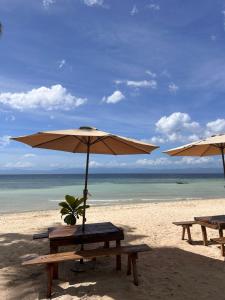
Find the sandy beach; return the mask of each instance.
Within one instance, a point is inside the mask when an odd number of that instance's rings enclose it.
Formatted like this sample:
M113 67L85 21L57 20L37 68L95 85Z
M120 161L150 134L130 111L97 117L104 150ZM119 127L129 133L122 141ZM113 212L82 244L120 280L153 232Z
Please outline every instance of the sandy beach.
M225 210L225 199L209 200L178 202L110 206L106 207L91 207L88 212L88 222L98 222L109 221L124 228L125 232L124 244L146 243L154 250L145 254L140 254L138 262L140 283L139 287L133 286L132 277L126 277L126 258L122 259L122 272L115 271L115 260L109 257L98 259L96 264L88 263L89 270L81 273L72 272L71 269L75 263L63 263L60 267L60 280L54 282L52 299L90 299L94 300L101 299L130 300L140 299L144 300L151 299L209 299L213 298L224 299L225 287L225 267L224 260L221 256L218 245L203 246L200 225L195 225L192 229L192 236L195 243L191 245L181 239L181 228L172 225L172 221L190 220L195 216L223 214ZM60 224L61 220L58 211L32 212L0 215L0 299L45 299L46 287L46 275L42 266L29 267L21 267L21 260L28 254L48 254L49 246L47 240L32 240L32 234L43 231L49 226ZM218 232L214 230L208 230L208 238L218 236Z

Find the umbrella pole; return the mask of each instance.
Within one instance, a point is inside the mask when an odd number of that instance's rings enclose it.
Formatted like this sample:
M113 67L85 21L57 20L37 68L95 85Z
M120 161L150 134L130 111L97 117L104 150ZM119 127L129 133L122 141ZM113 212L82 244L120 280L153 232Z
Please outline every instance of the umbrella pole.
M224 176L224 180L225 178L225 163L224 152L224 148L225 147L221 146L221 150L222 158L223 166Z
M83 192L84 204L85 207L86 205L87 198L88 194L88 190L87 188L88 180L89 164L90 148L90 137L88 138L87 149L86 165L85 180L85 184ZM86 210L84 207L84 211L82 225L82 230L84 233L85 229L86 215Z

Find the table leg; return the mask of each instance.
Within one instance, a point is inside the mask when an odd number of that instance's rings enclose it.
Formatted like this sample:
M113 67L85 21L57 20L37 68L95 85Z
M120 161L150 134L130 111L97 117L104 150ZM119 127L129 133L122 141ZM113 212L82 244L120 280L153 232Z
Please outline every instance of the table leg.
M47 275L48 279L47 286L47 298L51 298L52 288L53 271L53 264L47 264Z
M182 240L186 239L185 238L185 226L182 226Z
M134 256L133 254L131 258L132 264L133 273L134 283L137 287L138 285L138 279L137 266L136 262L137 258L137 256L135 253Z
M127 263L127 275L130 275L131 273L131 256L132 255L128 254Z
M191 234L190 227L191 226L187 226L187 229L188 241L191 245L192 242Z
M121 270L121 255L117 255L116 258L116 270ZM120 240L116 240L116 247L120 247L121 245L121 241Z
M53 279L58 279L58 265L59 264L55 263L53 265ZM54 246L50 244L50 252L51 254L58 253L58 246Z
M202 234L203 240L203 245L206 246L208 245L207 234L206 227L201 225Z
M225 254L225 249L224 244L222 244L220 245L221 249L221 254L224 258ZM220 238L223 238L223 230L221 229L219 229L219 234Z

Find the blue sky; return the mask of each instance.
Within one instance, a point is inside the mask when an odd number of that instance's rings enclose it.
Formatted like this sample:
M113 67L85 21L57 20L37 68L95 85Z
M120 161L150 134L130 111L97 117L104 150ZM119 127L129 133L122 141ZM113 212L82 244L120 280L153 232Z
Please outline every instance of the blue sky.
M0 0L0 20L3 25L3 33L0 40L0 113L1 120L0 133L0 172L36 170L57 170L83 167L84 156L30 148L15 142L9 142L9 137L47 130L75 128L85 125L93 126L103 130L126 136L145 140L159 145L160 149L147 156L118 157L106 156L92 156L91 162L92 169L108 170L112 168L119 170L143 169L147 170L220 166L220 158L169 158L160 151L211 135L225 132L224 100L225 84L225 1L214 0L184 1L173 0L169 1L145 0L134 1L124 0L10 0Z

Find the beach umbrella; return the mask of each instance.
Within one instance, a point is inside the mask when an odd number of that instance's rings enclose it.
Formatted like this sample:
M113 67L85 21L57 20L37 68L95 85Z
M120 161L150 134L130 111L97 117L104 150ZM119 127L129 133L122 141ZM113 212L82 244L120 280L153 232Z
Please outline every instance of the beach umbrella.
M222 159L223 166L224 180L225 178L225 161L224 157L225 147L225 134L220 134L222 135L214 135L205 139L204 139L188 144L175 148L165 151L163 152L170 155L171 156L200 156L198 157L217 155L221 155Z
M89 161L90 153L97 154L127 155L138 154L148 154L158 147L157 146L140 141L123 137L109 133L90 127L80 127L79 129L75 129L52 131L39 132L34 134L12 138L12 139L26 144L36 148L40 148L64 151L75 153L86 153L86 164L84 188L83 192L84 202L85 206L88 194L87 183L88 185ZM84 209L84 211L82 227L84 231L85 219L85 210Z

